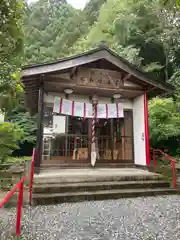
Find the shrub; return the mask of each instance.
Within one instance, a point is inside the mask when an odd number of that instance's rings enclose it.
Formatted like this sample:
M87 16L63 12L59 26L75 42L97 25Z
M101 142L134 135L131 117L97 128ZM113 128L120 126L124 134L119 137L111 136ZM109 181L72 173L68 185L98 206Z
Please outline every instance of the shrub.
M18 145L19 141L23 139L24 133L21 129L16 126L18 125L11 123L7 122L4 122L0 123L0 164L2 164L6 162L8 158L12 153L13 151L19 148Z
M6 161L7 165L9 163L13 163L11 164L16 163L23 163L28 160L29 161L33 160L32 159L32 156L25 156L15 157L9 156Z

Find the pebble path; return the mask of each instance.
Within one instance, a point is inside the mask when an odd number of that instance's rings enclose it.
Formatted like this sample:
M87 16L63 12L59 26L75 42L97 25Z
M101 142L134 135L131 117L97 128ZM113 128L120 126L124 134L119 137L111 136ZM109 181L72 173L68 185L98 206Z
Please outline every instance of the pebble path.
M143 197L136 198L90 202L71 203L67 203L56 205L30 207L24 208L22 224L22 239L31 240L180 240L180 196L176 195L171 196L149 197L141 198ZM13 229L15 225L15 217L16 209L9 210L3 209L0 212L0 240L7 240L8 238L4 231Z

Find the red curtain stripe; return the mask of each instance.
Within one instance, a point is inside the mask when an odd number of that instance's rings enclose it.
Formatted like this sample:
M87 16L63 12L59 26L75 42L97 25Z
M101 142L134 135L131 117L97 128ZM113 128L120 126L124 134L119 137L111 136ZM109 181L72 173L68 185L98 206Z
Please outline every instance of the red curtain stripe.
M60 104L60 113L62 113L62 111L63 99L61 97Z

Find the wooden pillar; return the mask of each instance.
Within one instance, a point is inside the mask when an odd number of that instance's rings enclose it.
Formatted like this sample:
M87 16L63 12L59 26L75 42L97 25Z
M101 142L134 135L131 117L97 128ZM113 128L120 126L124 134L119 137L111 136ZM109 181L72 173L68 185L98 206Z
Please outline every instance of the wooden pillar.
M114 160L114 119L110 119L110 132L111 146L111 160Z
M88 158L90 162L91 156L91 148L92 142L91 144L92 140L92 130L91 132L92 128L92 120L90 117L88 120Z
M114 160L114 119L110 119L110 132L111 146L111 160ZM116 100L113 98L111 102L114 103L116 103Z
M42 154L43 136L43 125L44 107L44 75L41 75L40 78L40 84L38 100L38 107L37 122L37 126L36 149L35 167L35 172L39 173L42 158Z
M66 116L66 124L65 133L66 131L65 140L65 157L68 157L68 130L69 120L69 116ZM65 99L69 99L69 94L65 94ZM65 158L66 160L66 162L68 162L67 158Z
M66 124L65 131L66 132L65 139L65 157L69 157L68 154L68 130L69 120L69 116L66 116L66 122L65 120ZM67 158L65 158L67 162L68 162ZM70 152L70 149L69 150Z

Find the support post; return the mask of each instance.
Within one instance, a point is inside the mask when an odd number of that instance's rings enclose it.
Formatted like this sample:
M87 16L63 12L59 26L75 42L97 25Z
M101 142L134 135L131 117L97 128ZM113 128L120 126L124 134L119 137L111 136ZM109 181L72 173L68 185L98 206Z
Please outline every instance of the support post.
M156 173L156 153L154 149L153 152L153 163L154 169L154 173Z
M177 184L176 173L175 161L172 161L171 164L172 164L173 174L173 184L175 190L177 188Z
M114 119L110 119L110 135L111 149L111 160L114 160L114 149L115 151L114 146Z
M44 105L44 75L41 75L40 78L40 86L39 91L38 104L38 108L37 125L37 135L36 148L35 165L35 171L38 172L39 172L40 167L41 163L42 155L43 135L43 123Z
M23 182L21 182L19 189L18 201L17 210L16 226L16 236L19 237L21 232L21 216L22 212L23 198Z
M148 102L147 93L144 93L144 117L145 133L145 141L146 157L146 165L149 166L150 164L150 149L149 134L149 128L148 113Z
M92 120L90 117L88 120L88 159L91 159L91 154L92 140Z
M35 152L36 152L34 148L33 151L32 157L31 168L30 176L29 185L29 203L31 206L32 198L32 191L33 185L34 171L34 166Z

